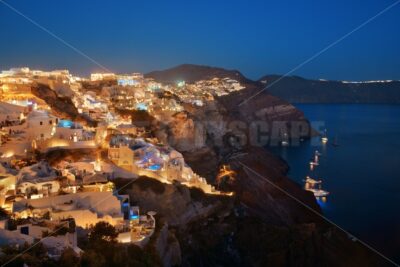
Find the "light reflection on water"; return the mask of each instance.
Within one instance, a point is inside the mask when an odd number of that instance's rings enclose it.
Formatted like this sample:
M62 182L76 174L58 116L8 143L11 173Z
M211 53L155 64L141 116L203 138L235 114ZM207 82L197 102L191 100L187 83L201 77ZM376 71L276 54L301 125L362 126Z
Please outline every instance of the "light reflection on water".
M322 209L324 210L329 208L328 205L329 205L328 200L329 197L318 197L316 198L317 202Z

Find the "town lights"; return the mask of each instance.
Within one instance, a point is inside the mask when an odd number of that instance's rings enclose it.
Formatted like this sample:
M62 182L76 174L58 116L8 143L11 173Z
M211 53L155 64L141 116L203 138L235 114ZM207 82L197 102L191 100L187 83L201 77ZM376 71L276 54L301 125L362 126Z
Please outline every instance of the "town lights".
M185 85L185 81L177 81L177 86L180 87L184 87Z
M3 158L9 158L14 156L14 152L10 151L9 151L5 153L0 157Z

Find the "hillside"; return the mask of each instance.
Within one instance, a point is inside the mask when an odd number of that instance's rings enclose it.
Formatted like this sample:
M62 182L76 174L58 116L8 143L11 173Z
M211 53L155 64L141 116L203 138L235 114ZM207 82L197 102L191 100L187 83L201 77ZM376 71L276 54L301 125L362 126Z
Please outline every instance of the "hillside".
M196 81L201 80L211 79L216 77L221 78L229 77L237 80L242 83L251 83L252 81L243 76L239 71L235 70L227 70L222 68L190 64L184 64L171 68L165 70L155 71L145 74L145 78L153 78L159 82L168 83L173 83L180 80L183 80L189 83L192 83Z
M212 183L221 164L228 164L236 174L233 180L224 184L226 190L235 192L230 207L224 206L209 211L209 215L201 217L199 212L195 213L195 220L189 222L183 227L177 227L174 234L179 245L181 253L173 253L182 255L182 266L197 266L200 261L205 266L296 266L298 262L305 266L382 266L381 260L357 242L353 242L344 234L325 222L313 212L305 208L269 183L273 182L319 213L321 211L313 196L287 177L288 165L271 153L264 147L258 147L251 144L238 145L229 141L231 136L239 138L241 132L229 131L219 126L233 122L240 122L244 127L254 122L261 122L270 126L275 122L283 121L289 125L300 122L308 123L302 112L284 100L272 95L266 91L242 105L243 101L262 90L262 84L245 78L240 72L210 67L191 65L182 65L171 69L153 72L145 76L171 83L181 79L190 82L216 77L237 79L246 88L217 98L212 107L207 105L190 109L190 116L177 119L163 135L168 136L167 140L189 140L193 133L191 125L197 122L203 123L203 129L207 137L204 149L195 148L192 141L183 150L178 148L184 155L186 161L196 172ZM173 188L163 190L156 196L154 192L139 192L133 187L128 193L135 197L144 193L147 197L155 195L153 200L140 204L165 214L171 228L177 224L176 217L188 218L186 213L182 216L169 210L163 203L179 203L174 198L179 197ZM198 196L203 204L211 201ZM293 138L294 131L288 131ZM185 131L177 131L177 129L188 129ZM177 207L174 212L180 212ZM172 219L167 218L172 214Z
M201 80L211 79L215 77L224 78L228 77L239 81L246 89L233 92L228 95L221 96L216 98L217 102L220 106L219 108L226 111L225 122L229 123L233 121L239 121L244 122L248 127L253 122L264 122L268 123L269 127L273 127L273 123L277 121L286 121L290 137L307 137L315 133L310 127L308 122L303 113L288 102L277 97L265 91L259 94L263 87L261 83L249 79L236 70L226 70L222 68L188 64L184 64L162 71L155 71L147 74L144 76L164 82L174 82L178 80L184 80L189 83L192 83ZM300 133L295 129L291 130L291 125L299 125L298 122L306 124L306 132ZM244 103L245 99L251 99L252 100ZM255 94L257 97L252 98ZM210 117L204 119L209 120ZM269 134L274 131L271 130Z
M400 81L391 81L361 82L353 83L338 81L312 80L303 78L296 76L283 77L278 75L267 75L259 79L260 85L264 86L275 83L266 89L270 93L291 103L355 103L400 104ZM275 82L279 79L279 82Z

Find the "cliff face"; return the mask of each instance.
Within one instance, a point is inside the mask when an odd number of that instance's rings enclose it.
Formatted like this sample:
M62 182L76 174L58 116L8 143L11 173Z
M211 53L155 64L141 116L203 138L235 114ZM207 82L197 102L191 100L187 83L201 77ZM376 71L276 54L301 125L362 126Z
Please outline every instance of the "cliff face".
M176 265L187 266L386 266L383 262L365 248L354 242L335 228L321 223L306 210L295 211L296 207L287 196L281 194L251 174L242 173L239 169L238 182L234 187L246 184L245 180L251 179L247 187L242 189L234 197L222 197L206 195L199 190L187 188L178 184L163 184L155 180L143 177L138 179L129 186L125 187L121 193L129 194L132 204L140 205L142 213L152 210L158 210L157 219L158 229L149 245L154 246L164 266L172 266ZM299 188L294 185L288 185L284 177L278 178L274 177L274 181L284 187L290 192L298 197L303 195L303 201L308 201L311 197L298 192ZM254 159L245 156L237 160L249 165ZM263 201L257 205L243 196L244 192L254 200ZM271 176L282 171L274 167L267 172ZM265 158L261 158L251 168L256 168ZM120 180L117 184L117 188L127 183ZM258 170L264 167L259 166Z
M246 84L245 83L246 89L232 93L228 95L218 98L217 101L224 107L231 119L245 123L248 130L252 124L265 124L265 130L269 132L269 137L273 139L280 138L279 132L286 132L289 137L296 138L308 137L314 134L314 132L309 123L302 112L289 103L274 96L263 90L263 87L254 83Z
M253 95L262 89L260 85L243 78L235 71L226 71L200 66L200 73L195 73L196 67L183 65L170 71L151 73L152 77L163 80L188 79L192 82L196 79L208 79L217 73L221 77L232 77L233 73L247 88L219 98L214 102L203 107L186 109L190 114L190 119L202 123L206 136L206 140L202 147L187 147L182 151L186 162L199 174L222 189L236 193L225 202L203 194L185 193L176 185L165 185L175 187L166 190L156 196L147 190L140 194L140 188L133 189L132 196L142 206L158 210L174 228L182 254L182 265L189 266L358 266L377 266L384 263L359 243L351 241L346 235L327 223L316 214L321 211L312 194L304 190L286 176L288 168L287 164L270 153L265 148L235 141L240 136L225 125L238 120L248 125L255 121L260 121L270 124L277 121L292 122L307 122L302 113L287 102L264 92L241 106L242 101ZM233 181L216 184L215 179L221 164L229 165L235 173ZM176 122L169 134L173 137L191 136L192 132L178 132L179 127L191 124L188 117L180 117L181 122ZM170 206L175 204L174 208L170 210Z
M47 105L51 107L53 113L57 116L61 118L65 118L77 121L83 124L87 124L93 126L97 123L88 117L85 117L80 114L72 102L70 98L64 97L59 97L58 94L47 85L38 83L31 85L31 92L37 97L45 101Z
M172 120L169 124L169 129L168 136L169 138L168 143L178 150L182 152L186 151L190 151L201 148L205 146L205 130L203 126L200 121L190 118L188 113L184 112L179 112L173 116Z
M260 218L265 222L278 225L293 225L301 223L322 222L319 217L293 199L292 196L316 211L321 214L320 208L316 202L314 197L311 193L304 190L285 176L287 169L287 165L262 148L250 147L237 154L225 160L237 174L232 187L240 200L242 205L246 208L248 213Z
M155 244L156 250L162 262L163 267L167 267L180 265L182 261L181 256L181 252L178 240L173 232L169 230L167 222L162 227L158 234L158 236Z
M310 80L295 76L285 77L283 78L277 75L266 75L258 81L264 86L271 84L280 79L280 80L267 89L270 93L291 103L379 103L400 104L400 81L373 82L355 83L344 83L340 81L332 81Z
M251 97L262 89L255 83L247 79L236 71L226 71L222 69L191 65L183 65L166 71L149 74L156 79L171 81L177 77L190 78L192 83L197 79L209 79L217 75L224 77L237 78L246 88L218 98L214 102L208 103L202 107L188 107L186 112L176 114L169 126L168 139L170 144L184 154L186 162L200 175L207 178L210 183L214 183L221 163L228 164L236 170L237 174L236 180L229 189L235 192L243 205L252 213L271 223L290 224L301 222L307 222L311 220L309 214L305 212L289 197L280 193L263 178L256 175L249 170L257 170L260 174L270 178L272 182L279 184L294 194L316 210L320 211L313 196L300 188L286 177L287 165L261 147L249 142L250 137L248 131L244 130L241 135L230 125L241 122L246 127L256 121L271 124L276 121L282 121L288 123L301 121L308 124L302 113L291 105L279 99L264 92L243 105L240 105L244 99ZM202 140L197 143L193 140ZM249 168L244 168L244 163Z
M260 83L249 80L236 70L227 70L219 68L184 64L164 71L157 71L146 74L145 77L150 77L163 82L175 82L182 79L191 83L201 80L211 79L215 77L224 78L228 77L238 81L246 88L221 97L217 97L215 102L207 103L202 108L190 107L184 107L191 114L190 118L176 118L174 122L169 125L171 130L168 136L173 146L181 146L181 151L189 151L201 148L202 138L200 133L204 132L206 136L205 143L221 147L223 138L227 133L240 129L247 137L245 143L250 143L251 127L258 127L261 123L264 131L268 131L267 136L268 140L280 138L283 131L290 137L297 138L308 137L314 133L303 113L287 102L276 97L263 90L263 86ZM198 143L188 142L180 144L179 140L191 140L192 139L199 141ZM195 129L190 126L195 126Z
M162 183L157 180L145 177L140 177L126 190L123 192L130 195L131 202L139 205L143 214L149 211L157 211L158 216L162 217L165 222L172 227L185 227L185 225L196 220L207 218L211 214L222 207L228 207L232 204L227 197L223 197L211 196L208 200L200 189L188 188L177 183L171 185Z

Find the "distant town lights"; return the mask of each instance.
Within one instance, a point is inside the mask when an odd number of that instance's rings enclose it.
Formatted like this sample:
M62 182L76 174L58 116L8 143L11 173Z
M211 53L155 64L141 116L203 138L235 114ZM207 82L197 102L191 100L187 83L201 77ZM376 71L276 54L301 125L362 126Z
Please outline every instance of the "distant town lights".
M125 78L121 78L119 79L118 79L117 83L119 84L117 85L124 86L133 86L139 84L139 82L133 79Z

